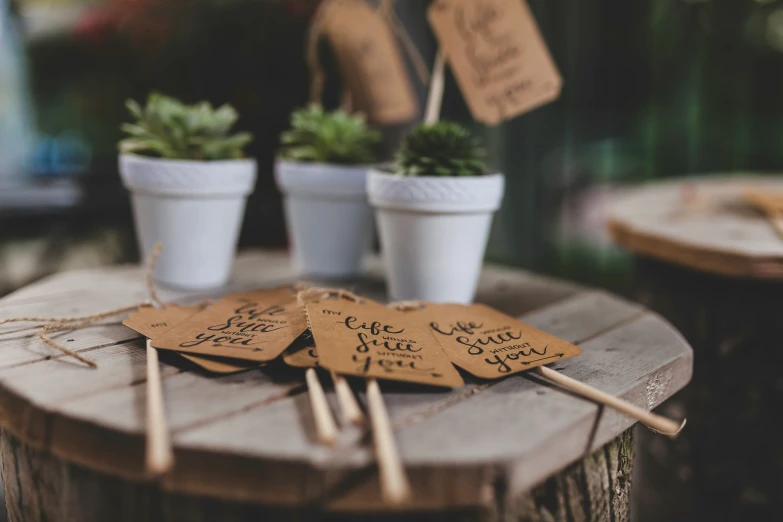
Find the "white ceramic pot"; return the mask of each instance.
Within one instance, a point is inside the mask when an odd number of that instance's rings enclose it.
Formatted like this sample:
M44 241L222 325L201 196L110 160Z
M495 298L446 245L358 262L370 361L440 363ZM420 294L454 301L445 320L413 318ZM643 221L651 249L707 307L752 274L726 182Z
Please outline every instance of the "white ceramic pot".
M164 247L155 267L154 280L167 286L184 289L200 289L222 286L229 278L245 207L246 198L254 189L256 177L256 162L250 159L214 161L167 160L123 154L120 158L120 171L124 186L131 192L137 234L143 259L148 259L156 243L162 240Z
M372 169L368 178L368 193L371 204L375 209L384 261L386 266L390 298L394 300L426 300L436 302L470 303L473 299L480 274L493 214L499 208L504 190L504 176L499 174L476 177L402 177Z
M345 166L277 160L275 176L277 184L283 194L287 228L292 247L292 255L300 271L310 275L333 278L344 278L361 274L363 259L371 248L374 228L372 210L367 201L366 188L367 166Z

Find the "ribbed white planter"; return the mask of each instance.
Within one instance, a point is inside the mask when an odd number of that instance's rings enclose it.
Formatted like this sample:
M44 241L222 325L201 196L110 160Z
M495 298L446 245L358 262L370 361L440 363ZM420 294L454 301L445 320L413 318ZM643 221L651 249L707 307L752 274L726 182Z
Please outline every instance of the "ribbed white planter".
M366 181L368 166L346 166L296 162L285 160L277 160L275 178L278 186L283 194L287 226L294 260L301 271L310 275L335 278L343 278L361 274L363 260L371 247L373 235L373 214L367 200Z
M120 158L120 171L124 186L131 192L137 234L143 258L148 259L156 243L161 240L165 247L155 266L154 279L164 285L184 289L200 289L222 286L229 278L245 207L246 198L254 189L256 177L256 162L250 159L219 161L166 160L123 154Z
M371 204L375 209L384 261L386 266L390 298L396 300L426 300L436 302L469 303L473 300L483 261L493 214L499 208L504 190L504 177L500 174L476 177L403 177L371 169L368 178L368 194Z

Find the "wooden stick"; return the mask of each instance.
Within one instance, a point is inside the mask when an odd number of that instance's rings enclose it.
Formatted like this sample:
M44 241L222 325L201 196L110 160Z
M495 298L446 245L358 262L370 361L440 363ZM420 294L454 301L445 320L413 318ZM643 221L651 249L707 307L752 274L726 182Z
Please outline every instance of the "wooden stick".
M163 397L158 356L157 350L151 346L149 338L146 342L147 362L147 395L146 416L147 420L146 441L146 468L148 472L154 475L162 474L170 470L174 463L173 451L164 412Z
M613 396L544 366L540 366L534 369L538 374L575 393L615 409L637 420L651 429L675 439L685 425L685 421L680 423L640 408L626 401Z
M334 383L335 391L340 405L342 422L345 425L353 424L359 426L364 425L365 421L364 415L347 381L344 376L339 375L332 371L331 376Z
M445 77L445 56L439 48L436 55L431 78L425 114L424 123L429 125L438 121L439 119L444 89Z
M331 445L335 443L337 436L337 426L327 401L326 396L315 369L309 367L305 373L312 411L314 419L318 439L322 444Z
M768 217L773 227L779 236L783 239L783 215L777 214L779 215L775 215Z
M399 505L408 501L411 495L411 488L397 450L389 416L377 380L370 378L367 382L367 400L380 479L381 495L384 501L393 505Z

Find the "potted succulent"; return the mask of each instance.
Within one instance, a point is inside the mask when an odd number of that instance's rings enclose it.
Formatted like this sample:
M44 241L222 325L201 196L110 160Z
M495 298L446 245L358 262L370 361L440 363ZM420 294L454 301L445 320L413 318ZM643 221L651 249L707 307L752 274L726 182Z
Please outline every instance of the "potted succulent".
M504 191L504 175L487 173L482 157L483 153L467 130L455 123L442 121L429 125L419 125L404 139L391 172L372 170L368 178L368 194L378 222L382 250L388 276L390 297L395 300L425 300L437 302L470 303L473 299L482 265L493 214L499 207Z
M281 134L281 142L275 172L276 183L283 194L286 220L294 261L304 273L317 276L337 278L349 277L361 273L362 261L372 244L373 230L372 211L367 200L366 177L370 165L376 161L376 147L380 141L379 133L368 128L362 115L351 115L342 110L328 112L316 105L294 111L291 116L291 128Z
M126 105L136 121L121 126L128 137L120 141L120 173L124 184L131 193L137 234L143 256L147 259L158 240L163 242L165 250L155 267L154 279L164 285L186 289L210 288L225 284L229 277L247 197L254 188L256 176L255 160L244 158L243 149L253 138L247 133L232 134L231 130L237 119L237 112L228 104L215 109L208 102L186 105L175 99L156 93L151 93L144 108L131 99Z

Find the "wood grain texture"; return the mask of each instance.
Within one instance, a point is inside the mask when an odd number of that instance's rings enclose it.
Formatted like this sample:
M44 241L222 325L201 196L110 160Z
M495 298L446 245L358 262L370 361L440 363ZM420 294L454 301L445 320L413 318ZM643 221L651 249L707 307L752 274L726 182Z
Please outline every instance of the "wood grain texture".
M681 522L699 519L724 520L777 520L783 510L783 452L783 425L779 422L783 404L781 373L783 366L781 306L783 302L783 283L722 277L652 260L638 259L636 266L636 296L673 322L693 347L697 362L692 382L665 404L667 413L676 416L687 410L689 419L687 428L676 441L663 440L640 432L639 475L634 519L643 522L662 520Z
M152 487L143 471L145 382L143 343L121 338L102 347L80 346L101 364L98 370L78 368L57 355L29 357L23 341L10 341L6 350L20 359L0 368L0 408L4 428L24 442L24 448L38 448L68 462L117 477L139 481L138 488L163 488L170 495L202 495L240 502L257 502L293 506L315 506L341 512L384 510L378 494L377 475L367 433L356 427L344 431L333 449L318 446L301 373L278 365L228 376L210 377L164 359L162 367L165 406L174 444L176 467ZM517 496L620 435L633 421L529 377L518 376L490 383L473 381L458 390L443 392L389 383L383 391L402 456L416 494L410 509L473 509L484 504L498 479L505 483L505 496ZM693 363L689 346L662 319L611 295L509 269L487 267L482 276L477 299L566 340L581 344L583 356L555 365L560 371L647 408L654 408L688 381ZM124 268L95 273L62 274L37 284L34 290L12 294L7 303L40 315L48 310L46 294L80 303L77 289L89 279L100 280L104 292L136 298L139 268ZM285 256L262 253L242 257L231 291L294 281ZM340 285L377 300L385 296L380 262L372 259L367 277ZM204 297L162 294L162 298L198 299ZM334 409L337 401L331 390L327 397Z
M635 190L612 206L609 211L609 229L615 241L636 253L704 271L728 276L776 280L783 279L783 242L770 223L762 214L749 208L741 202L742 190L748 188L783 193L783 180L779 177L716 177L711 177L650 184Z
M367 519L367 514L331 513L322 511L313 506L302 508L277 507L220 500L208 497L168 493L152 483L126 481L66 462L45 451L34 449L4 430L0 439L0 459L6 490L6 502L10 522L42 522L56 520L77 520L81 522L138 522L243 522L265 520L280 522L356 522ZM629 520L628 501L630 492L633 457L633 432L629 429L608 444L553 476L532 490L516 496L509 495L503 480L493 480L485 490L483 505L437 511L407 511L395 514L374 513L371 519L381 521L464 522L625 522Z

